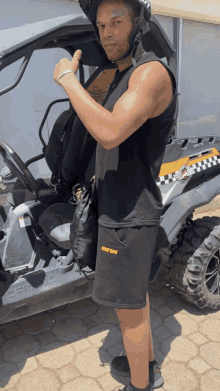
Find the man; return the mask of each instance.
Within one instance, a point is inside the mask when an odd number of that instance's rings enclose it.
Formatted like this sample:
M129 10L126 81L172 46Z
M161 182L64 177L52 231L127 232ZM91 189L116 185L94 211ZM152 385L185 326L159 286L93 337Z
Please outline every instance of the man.
M127 357L116 357L111 365L120 373L131 371L131 380L123 391L150 391L163 385L163 379L157 363L154 359L149 314L149 300L147 292L151 265L162 208L162 197L155 180L159 174L165 148L174 117L176 102L176 87L175 78L171 71L152 53L145 52L140 41L140 35L148 25L149 7L147 0L126 0L82 1L82 7L92 22L98 38L106 53L109 60L115 63L117 70L103 106L93 100L80 84L76 76L81 55L81 51L76 51L71 62L65 58L55 67L54 78L65 90L73 106L84 125L97 142L96 165L95 175L97 192L99 229L96 268L93 296L95 302L115 308L120 324Z

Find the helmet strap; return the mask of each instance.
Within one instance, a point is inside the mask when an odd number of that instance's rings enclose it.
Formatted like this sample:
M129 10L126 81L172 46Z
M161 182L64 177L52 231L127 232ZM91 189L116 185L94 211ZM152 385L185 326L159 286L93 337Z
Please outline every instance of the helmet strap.
M140 44L143 33L143 31L139 26L139 29L134 41L133 45L132 62L133 66L136 66L137 64L135 54L136 56L136 52L139 44Z
M120 60L126 57L132 52L132 63L134 67L135 67L137 63L136 58L136 52L139 44L140 44L142 37L145 32L149 31L149 21L147 23L145 19L144 14L144 7L141 7L141 11L139 16L138 21L130 37L131 41L130 47L128 50ZM145 27L142 28L141 26L145 26ZM146 30L146 31L143 30L147 29Z

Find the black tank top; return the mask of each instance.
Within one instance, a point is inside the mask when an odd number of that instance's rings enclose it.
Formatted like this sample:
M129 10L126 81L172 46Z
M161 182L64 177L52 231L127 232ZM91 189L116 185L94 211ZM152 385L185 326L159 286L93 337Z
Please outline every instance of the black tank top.
M166 65L152 52L147 52L142 55L135 67L133 65L121 72L117 71L114 79L111 85L107 96L103 105L107 110L112 111L115 104L122 95L128 88L128 83L131 75L135 68L141 64L153 61L159 61L165 66L169 73L172 81L173 89L173 97L171 102L167 108L162 114L155 118L149 119L135 132L131 136L118 146L109 150L104 149L100 144L97 144L95 174L97 197L98 223L103 226L115 228L157 224L160 219L162 208L162 198L160 190L156 183L156 180L159 174L167 141L169 137L173 122L177 100L176 82L175 77L170 68Z

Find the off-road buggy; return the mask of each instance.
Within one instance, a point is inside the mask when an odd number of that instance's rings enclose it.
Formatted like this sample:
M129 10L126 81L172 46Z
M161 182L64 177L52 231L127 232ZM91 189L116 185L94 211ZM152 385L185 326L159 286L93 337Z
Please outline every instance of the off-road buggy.
M42 130L51 107L69 99L53 101L46 110L39 129L39 137L43 146L43 153L24 163L5 141L0 141L0 151L11 175L18 178L13 190L8 193L7 202L0 207L0 324L24 317L91 296L95 273L94 260L80 273L72 255L69 236L74 207L72 200L72 187L82 180L89 179L94 175L96 143L80 125L72 107L61 114L55 123L47 146L42 136ZM156 279L159 270L164 269L164 283L169 283L189 301L198 307L215 309L220 308L220 217L207 217L193 221L192 214L195 209L208 203L220 193L220 176L219 172L220 156L220 138L215 136L198 139L189 138L182 140L175 138L177 111L170 139L167 145L160 174L157 180L163 195L163 210L150 277L151 282ZM114 76L115 68L108 60L103 50L96 39L92 26L85 16L81 13L67 17L48 29L42 30L42 23L39 27L39 33L33 34L0 52L0 71L25 56L23 64L16 79L12 85L0 91L0 95L7 93L19 83L34 51L53 48L64 48L72 56L77 49L81 49L83 53L79 71L81 84L101 103ZM177 62L176 51L156 17L152 16L150 24L150 31L142 38L145 50L154 52L158 57L167 61L173 71L177 76ZM27 166L44 157L52 173L51 181L49 185L41 179L34 179ZM84 80L84 65L97 68L85 84ZM3 170L3 182L7 177L7 170Z

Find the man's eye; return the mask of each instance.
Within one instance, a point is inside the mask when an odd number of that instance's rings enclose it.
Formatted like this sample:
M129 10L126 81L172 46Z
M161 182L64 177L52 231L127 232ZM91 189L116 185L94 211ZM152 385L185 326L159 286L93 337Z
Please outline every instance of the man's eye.
M113 23L114 25L119 24L122 22L120 21L114 21Z

